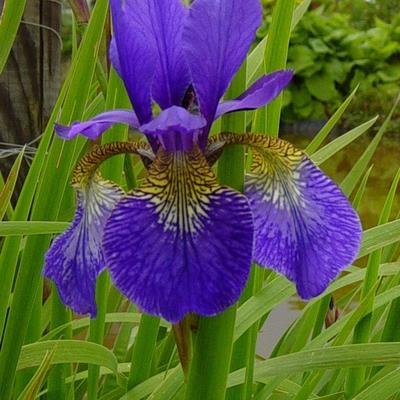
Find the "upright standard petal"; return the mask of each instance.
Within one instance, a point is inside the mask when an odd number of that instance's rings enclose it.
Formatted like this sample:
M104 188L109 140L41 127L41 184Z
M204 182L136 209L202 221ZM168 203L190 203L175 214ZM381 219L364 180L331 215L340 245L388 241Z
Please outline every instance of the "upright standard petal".
M139 124L138 119L134 111L127 110L112 110L100 114L90 120L82 122L75 122L70 126L66 126L58 124L55 125L55 130L58 135L65 140L69 140L80 134L90 139L94 140L102 134L102 133L113 125L119 123L124 123L133 128L138 128Z
M233 100L224 101L217 106L216 118L217 118L226 113L241 110L247 110L256 109L263 106L271 101L280 94L289 83L293 76L293 72L289 70L281 70L262 77L258 80L247 90L239 97Z
M226 90L231 80L243 61L251 44L254 39L256 30L261 22L261 5L259 0L196 0L191 7L184 29L183 40L186 57L191 73L194 87L199 100L201 112L206 118L210 127L214 117L219 100Z
M115 41L110 44L110 57L115 67L125 82L136 109L138 100L142 101L144 95L148 103L150 91L154 99L163 108L181 104L184 94L190 83L190 77L189 70L184 57L182 45L182 36L183 24L188 11L180 0L150 0L146 1L138 0L125 0L124 5L118 0L112 0L112 6L115 36ZM136 94L142 96L142 100L133 98ZM148 121L148 119L143 120L138 112L139 117L142 123ZM122 20L124 26L117 26Z
M47 253L45 259L44 275L55 282L62 301L76 312L82 314L90 313L91 317L96 317L95 289L97 276L105 267L104 257L102 247L102 236L105 223L116 203L121 199L123 192L115 185L107 181L102 180L99 175L95 175L85 187L77 189L77 210L73 221L69 229L55 239Z
M245 135L223 134L211 140L210 148L216 147L219 143L227 144L244 144L254 147L252 172L246 177L245 193L249 200L254 218L255 240L254 260L263 266L271 268L284 275L295 283L300 296L305 299L319 295L340 272L354 260L358 252L361 239L361 224L358 216L347 199L335 183L322 172L302 151L295 148L289 143L282 140L259 135Z
M197 142L198 135L200 131L206 124L205 119L201 116L192 114L182 107L174 106L161 112L158 116L148 123L141 126L140 129L146 135L158 140L165 150L173 152L182 150L187 151L192 149Z
M107 261L114 284L131 300L148 313L161 316L173 323L180 321L187 313L194 312L201 315L214 315L231 305L238 299L247 279L250 268L253 240L252 216L246 197L230 189L220 186L200 151L197 147L190 152L169 153L161 149L149 172L149 176L143 186L131 193L118 204L106 225L103 245Z
M151 89L154 75L156 70L155 65L157 60L153 45L154 39L152 35L152 29L147 18L147 2L132 0L111 0L110 3L113 23L114 41L110 50L110 54L111 62L119 73L126 87L129 96L139 120L141 124L147 122L151 119L152 114L151 103Z

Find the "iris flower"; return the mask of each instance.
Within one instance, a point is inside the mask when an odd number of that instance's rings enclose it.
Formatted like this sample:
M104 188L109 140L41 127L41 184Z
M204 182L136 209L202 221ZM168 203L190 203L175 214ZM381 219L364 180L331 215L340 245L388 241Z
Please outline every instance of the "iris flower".
M285 141L260 135L223 133L208 138L212 122L224 113L258 108L275 98L292 79L292 71L278 71L262 77L238 98L220 102L231 80L243 61L261 21L260 0L195 0L190 9L177 0L110 0L114 33L110 46L110 60L124 82L134 110L114 110L105 112L86 122L76 122L71 126L56 126L57 134L68 140L80 134L94 140L114 123L124 123L144 134L150 144L139 142L120 142L94 147L76 166L72 183L77 193L77 210L71 226L54 241L46 256L44 274L55 282L63 302L77 312L96 315L95 292L96 277L107 266L115 286L142 310L175 323L189 313L209 316L217 314L237 301L246 283L252 261L281 273L295 283L299 294L304 300L319 295L340 272L353 261L358 251L361 232L359 218L339 188L304 153ZM211 168L225 147L234 144L248 146L253 150L253 163L250 173L246 176L244 194L219 184ZM148 168L145 180L138 188L126 194L116 185L103 179L96 170L104 159L120 153L138 153ZM152 112L152 100L162 108L156 117Z

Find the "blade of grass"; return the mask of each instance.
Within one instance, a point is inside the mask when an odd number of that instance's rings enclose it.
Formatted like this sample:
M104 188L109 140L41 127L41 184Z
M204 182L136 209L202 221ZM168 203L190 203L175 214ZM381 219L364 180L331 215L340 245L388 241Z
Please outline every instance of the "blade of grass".
M133 348L130 374L129 375L127 389L128 391L137 385L150 377L152 362L159 328L160 322L159 318L143 314L140 323L138 331Z
M4 388L2 397L6 400L10 398L17 362L24 339L32 307L32 303L39 283L43 257L49 243L49 237L36 236L28 238L25 248L15 286L14 295L4 336L2 351L0 355L0 387ZM62 118L68 121L72 118L79 118L86 102L86 94L95 70L92 61L94 56L96 58L100 40L98 36L104 26L108 3L106 0L101 0L96 2L92 17L77 55L77 60L72 75L74 84L69 87L67 100L69 104L64 103ZM75 159L74 152L82 141L65 144L59 139L55 139L49 153L47 163L39 184L39 190L32 213L32 219L41 220L45 217L52 219L56 218L64 189L62 185L66 185L67 180L71 167L70 163ZM59 160L62 153L63 160Z
M372 309L375 296L375 292L371 292L378 279L378 273L381 260L381 255L382 249L378 249L371 253L368 260L365 279L361 291L361 300L368 298L368 304L370 309ZM364 382L366 372L365 368L359 368L361 369L350 370L346 381L345 390L347 396L354 396L361 388ZM379 218L378 226L387 223L389 218L393 203L400 178L400 169L396 175L393 181L387 196ZM359 321L354 330L353 343L366 343L369 339L371 328L371 314L368 314Z
M59 233L63 232L68 226L70 224L66 222L40 221L4 221L0 223L0 236L10 236L33 235L37 235Z
M295 2L294 0L277 0L273 11L272 20L267 41L265 52L265 72L269 73L276 70L284 69L286 66L289 42ZM281 93L276 99L267 105L265 109L266 127L265 131L272 136L278 136L279 126L283 95ZM262 111L258 109L256 113Z
M266 35L261 41L250 53L247 59L248 63L247 74L247 84L250 85L251 84L265 73L264 62L266 45L268 40L268 35ZM303 0L296 8L293 14L293 17L291 25L291 30L292 32L307 11L311 3L311 0Z
M379 143L385 132L394 112L395 111L400 100L400 94L396 99L392 108L387 117L381 126L378 132L365 151L361 157L357 161L350 172L346 177L341 183L341 187L344 193L348 196L350 196L356 185L359 180L364 173Z
M19 171L24 154L24 147L16 159L11 169L8 177L6 182L3 187L0 193L0 221L2 221L7 211L10 206L10 202L15 186L18 176Z
M357 85L353 92L349 95L332 116L323 127L306 147L305 152L309 155L311 155L317 151L323 142L327 137L337 123L350 103L358 89L359 85Z
M371 172L373 168L373 165L371 165L364 175L357 191L354 197L354 199L352 203L354 208L358 211L361 204L361 201L365 192L366 186Z
M35 399L51 367L51 361L53 357L54 353L54 348L53 351L48 351L45 355L42 362L29 383L23 391L18 398L18 400L30 400Z
M329 143L321 149L314 153L311 158L317 165L321 164L342 149L346 146L351 143L367 131L376 121L378 117L372 119L351 130Z
M89 340L95 343L102 344L105 331L105 319L108 295L111 283L108 274L104 273L99 276L96 288L96 293L97 315L95 320L91 321ZM123 84L113 69L110 73L108 84L106 84L106 109L129 108L130 103L127 97ZM123 184L123 170L124 154L112 158L102 166L101 170L104 176L121 185ZM88 400L97 400L99 366L90 366L88 380ZM127 127L121 126L115 126L102 137L102 143L114 141L123 141L127 139ZM99 68L99 62L95 65Z
M49 351L54 353L50 362L51 365L69 363L85 363L103 366L118 375L118 364L115 355L105 347L98 344L77 340L56 340L54 341L49 341L36 343L23 346L18 363L17 369L20 370L31 367L39 366L45 356Z
M22 18L26 3L26 0L4 0L3 7L0 19L0 40L1 44L0 49L0 74L3 70L4 66L5 66L19 27Z

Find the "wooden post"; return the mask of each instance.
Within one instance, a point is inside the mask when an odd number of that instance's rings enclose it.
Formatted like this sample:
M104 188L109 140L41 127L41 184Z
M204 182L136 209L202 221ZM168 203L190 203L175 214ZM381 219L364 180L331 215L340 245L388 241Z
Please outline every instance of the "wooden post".
M59 35L61 18L61 0L27 0L24 16L15 42L4 70L0 76L0 141L9 143L24 144L28 143L37 137L42 133L58 94L60 83L60 64L61 44ZM0 159L1 174L5 176L14 159ZM0 8L1 10L5 0L0 0Z

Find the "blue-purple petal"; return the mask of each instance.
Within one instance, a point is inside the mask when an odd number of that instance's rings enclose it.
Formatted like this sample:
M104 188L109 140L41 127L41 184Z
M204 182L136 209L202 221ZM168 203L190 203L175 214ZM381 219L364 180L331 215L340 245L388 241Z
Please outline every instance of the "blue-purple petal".
M115 37L112 37L110 41L109 50L109 58L112 65L120 77L122 78L122 72L121 65L119 57L118 50L115 39Z
M151 91L153 80L156 70L155 66L157 61L153 45L154 39L152 35L152 28L149 21L144 17L147 12L147 2L134 0L111 0L110 3L113 25L114 41L110 50L110 57L113 64L123 80L129 96L140 123L148 122L152 116Z
M197 0L193 3L186 21L183 36L184 50L192 77L194 87L198 98L201 111L210 126L214 118L218 103L226 90L231 80L243 61L250 46L254 39L256 30L260 24L262 14L259 0Z
M218 106L216 114L216 118L217 118L226 113L241 110L249 110L256 109L265 105L275 99L284 89L289 83L293 76L293 72L289 70L281 70L262 77L258 80L247 90L240 96L235 99L222 102Z
M201 116L192 114L183 108L177 106L173 106L161 112L158 116L148 123L141 126L140 130L149 137L156 138L163 147L165 149L172 152L182 150L186 151L191 149L197 143L197 139L200 131L206 124L205 119Z
M110 46L110 57L115 67L119 72L126 85L127 89L141 122L148 122L150 114L149 106L151 97L163 108L181 104L184 94L190 83L190 73L183 54L182 41L183 24L188 11L180 0L150 0L146 1L138 0L126 0L123 5L120 0L111 0L112 7L115 37Z
M91 180L88 187L77 189L77 207L74 219L69 229L55 239L47 253L45 259L44 275L55 282L62 302L80 314L90 313L91 317L96 317L96 307L95 296L96 278L105 267L104 257L102 247L102 236L105 223L116 203L121 199L123 192L115 185L102 180L97 176Z
M164 109L174 105L181 105L185 93L190 84L191 79L188 67L184 56L182 44L182 37L184 22L188 12L187 8L183 4L181 0L149 0L148 5L149 17L153 29L154 45L157 55L156 71L152 87L152 94L155 101Z
M361 224L357 214L338 186L307 158L305 154L288 143L278 139L270 139L264 149L256 148L253 170L246 179L245 192L250 202L254 217L255 235L255 261L262 265L273 269L295 282L299 294L304 300L321 294L333 279L354 260L358 253L361 239Z
M246 197L230 189L219 186L205 159L198 149L188 153L173 154L160 151L150 170L145 184L130 194L117 205L106 226L103 245L108 266L115 286L131 300L147 313L160 316L173 323L180 321L186 314L192 312L207 316L215 315L231 305L238 299L249 274L252 253L253 237L252 217Z
M138 128L139 124L136 114L130 110L112 110L100 114L90 120L82 122L75 122L70 126L66 126L59 124L55 124L55 131L60 137L66 140L70 140L79 134L93 140L97 139L102 133L113 125L119 123L123 123L128 125L133 128Z

